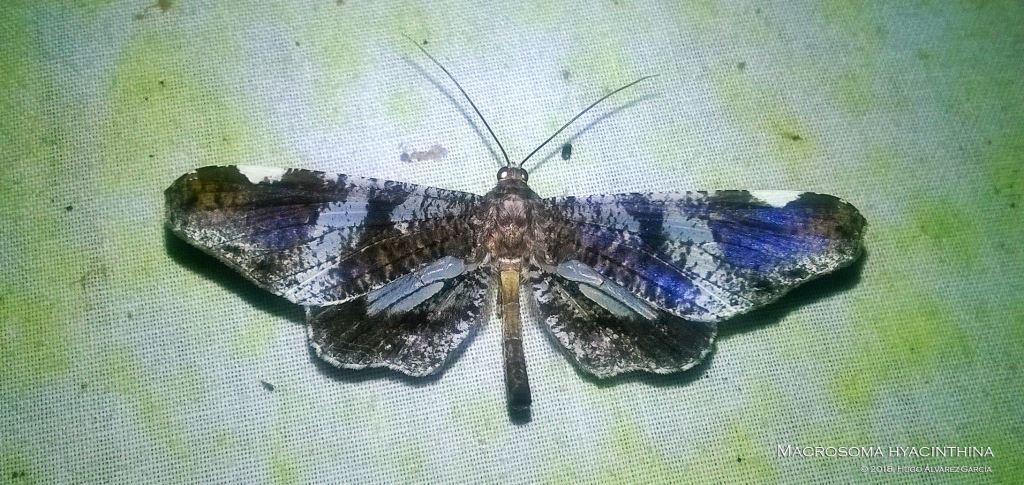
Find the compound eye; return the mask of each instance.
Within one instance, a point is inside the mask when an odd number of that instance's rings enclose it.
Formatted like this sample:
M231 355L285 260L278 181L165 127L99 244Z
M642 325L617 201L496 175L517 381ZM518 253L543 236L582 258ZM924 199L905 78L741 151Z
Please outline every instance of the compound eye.
M499 181L507 179L516 179L526 181L528 176L526 171L517 167L506 167L501 168L498 172L497 177Z

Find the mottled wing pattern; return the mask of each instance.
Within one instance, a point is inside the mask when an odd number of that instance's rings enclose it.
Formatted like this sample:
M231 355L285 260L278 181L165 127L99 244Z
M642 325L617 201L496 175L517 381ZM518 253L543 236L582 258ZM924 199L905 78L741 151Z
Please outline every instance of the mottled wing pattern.
M780 192L719 191L670 194L634 194L548 199L554 214L551 251L557 262L577 259L646 302L690 321L719 321L770 302L798 284L851 263L860 253L865 220L853 206L833 196L809 193Z
M603 305L584 294L585 284L559 278L552 274L537 272L531 275L534 289L534 313L547 328L550 334L582 369L598 377L608 377L631 371L642 371L663 374L686 370L697 364L710 350L716 331L715 323L690 322L665 312L658 312L654 320L610 311L606 306L613 306L607 302Z
M700 359L711 345L716 322L769 303L801 283L849 264L860 255L865 220L853 206L833 196L793 192L720 191L659 194L627 194L546 199L553 225L549 234L549 252L557 266L553 273L539 273L532 283L542 318L555 337L583 368L601 377L631 370L669 371L687 369ZM656 342L660 339L674 344L675 352ZM622 366L620 361L630 362L626 349L632 352L634 363ZM597 323L588 327L587 319Z
M445 256L466 257L474 243L474 231L469 222L472 210L480 199L478 195L396 182L296 169L224 166L202 168L182 176L165 191L168 228L186 241L230 265L256 284L295 303L317 307L346 302Z
M375 314L368 306L368 298L355 299L342 304L325 307L306 307L310 342L319 357L336 366L353 369L369 367L386 367L414 376L424 376L437 372L453 353L489 315L494 296L491 278L482 270L476 269L444 281L442 287L426 301L400 313L389 313L386 309Z

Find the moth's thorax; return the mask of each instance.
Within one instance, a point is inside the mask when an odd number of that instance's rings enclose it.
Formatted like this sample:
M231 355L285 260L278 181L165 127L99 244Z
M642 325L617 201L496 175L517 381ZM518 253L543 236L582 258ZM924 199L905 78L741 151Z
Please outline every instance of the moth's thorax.
M499 181L496 187L486 195L486 209L482 218L476 222L482 226L479 238L480 247L485 248L492 264L499 269L516 269L525 267L525 263L543 250L545 237L537 221L545 216L539 197L522 179L509 177Z

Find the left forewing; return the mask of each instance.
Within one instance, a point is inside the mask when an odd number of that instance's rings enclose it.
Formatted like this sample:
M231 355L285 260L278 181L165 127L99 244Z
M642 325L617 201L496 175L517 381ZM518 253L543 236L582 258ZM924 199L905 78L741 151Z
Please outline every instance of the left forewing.
M555 198L544 201L550 212L549 250L561 278L587 287L606 281L626 294L658 309L691 321L715 322L769 303L799 284L852 263L861 253L865 221L854 206L833 196L804 192L717 191L652 194L629 194ZM599 300L631 303L630 296L620 297L599 291Z
M469 221L479 197L472 194L396 182L302 170L236 166L205 167L182 176L165 191L167 225L170 230L193 245L223 261L260 286L295 303L316 307L347 302L428 264L446 257L464 258L472 249L475 231Z

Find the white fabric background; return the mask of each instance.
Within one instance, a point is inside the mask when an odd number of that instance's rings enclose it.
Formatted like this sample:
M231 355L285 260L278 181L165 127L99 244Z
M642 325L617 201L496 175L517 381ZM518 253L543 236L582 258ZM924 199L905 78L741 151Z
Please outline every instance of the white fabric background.
M0 18L4 53L1 287L0 482L677 482L1012 480L1024 471L1019 454L1021 314L1022 92L1020 73L1021 6L1014 2L879 4L606 1L583 4L534 2L503 6L469 2L207 2L164 0L13 4ZM517 160L590 101L642 75L659 74L586 115L532 160L531 186L542 195L727 188L808 190L838 195L856 204L869 220L868 257L860 267L818 282L769 308L727 323L710 362L681 376L594 381L576 371L532 321L526 324L526 350L534 396L533 420L516 426L505 415L499 323L492 320L439 378L415 382L384 371L331 372L307 351L301 310L260 291L163 233L162 190L182 173L211 163L290 166L377 177L481 193L492 188L498 153L458 92L401 34L418 39L458 77ZM993 448L995 458L781 458L776 446L976 446ZM863 474L862 465L991 465L992 474ZM401 162L402 152L445 147L440 161ZM557 150L571 138L574 156L563 162Z

